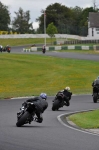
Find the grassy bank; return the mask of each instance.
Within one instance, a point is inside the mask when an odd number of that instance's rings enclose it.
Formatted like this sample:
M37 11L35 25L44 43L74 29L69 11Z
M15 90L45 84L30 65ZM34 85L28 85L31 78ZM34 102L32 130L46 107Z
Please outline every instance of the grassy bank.
M37 95L41 92L45 92L49 95L55 95L55 94L58 90L62 89L66 86L70 86L73 93L73 94L84 93L91 93L92 91L91 83L96 77L99 73L99 63L95 61L80 60L60 58L51 57L51 56L23 54L1 53L0 56L0 98L9 97L22 96Z
M74 53L87 54L94 54L99 55L99 50L58 50L58 52L67 52L71 53L69 52Z
M45 38L13 38L9 39L11 38L5 39L1 39L0 37L0 44L4 46L8 45L13 46L26 45L31 44L29 45L33 44L37 44L44 43L45 42ZM50 39L52 38L46 38L46 43L49 44L49 43L53 45L53 44L57 39L55 38ZM88 46L99 45L99 43L86 43L84 44L74 44L76 45L80 45L78 46L84 45ZM57 40L61 40L61 38L59 39ZM68 40L70 40L69 38ZM69 45L71 45L70 43Z
M10 39L11 38L7 39L0 39L0 44L4 46L8 45L13 46L25 45L28 44L26 45L30 44L33 44L44 43L44 38L24 38L14 39L16 38ZM46 41L48 43L54 42L55 40L55 38L52 39L52 40L49 38L47 38Z
M90 129L99 128L99 110L95 110L95 111L86 112L80 113L75 114L70 116L69 119L70 120L72 121L78 126L85 129Z

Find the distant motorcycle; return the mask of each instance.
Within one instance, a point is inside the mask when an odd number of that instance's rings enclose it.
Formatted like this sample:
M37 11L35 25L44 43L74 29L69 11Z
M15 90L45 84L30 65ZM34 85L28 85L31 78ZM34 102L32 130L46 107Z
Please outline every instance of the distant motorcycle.
M64 96L63 92L58 92L55 97L55 98L52 102L52 111L58 110L60 108L64 106L67 106L66 101L64 101ZM69 99L68 101L70 101Z
M46 50L45 46L43 46L42 51L44 54L46 51Z
M45 53L45 49L42 49L42 52Z
M10 53L11 51L11 47L9 46L4 46L6 47L2 48L2 52L6 52Z
M17 114L17 121L16 126L19 127L23 126L25 124L29 124L27 123L31 124L32 121L35 121L35 114L36 110L35 106L32 102L28 102L26 106L27 107L22 107L20 112L18 113Z
M95 85L94 87L93 85L93 96L92 94L93 98L93 102L96 103L97 103L97 102L99 99L99 85Z

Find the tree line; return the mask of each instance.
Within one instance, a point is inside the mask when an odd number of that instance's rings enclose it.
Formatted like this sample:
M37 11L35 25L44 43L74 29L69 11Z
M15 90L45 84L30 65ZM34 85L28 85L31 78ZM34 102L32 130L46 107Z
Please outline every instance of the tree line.
M39 28L35 31L33 28L32 21L30 24L30 12L29 10L25 11L20 7L18 11L19 12L14 12L15 14L15 16L11 22L11 19L10 14L8 6L7 6L0 2L0 31L8 31L9 34L12 30L12 32L16 32L21 34L32 33L36 33L41 34L39 33L44 33L44 14L45 16L46 22L46 26L48 33L50 29L49 27L50 23L52 26L52 23L57 30L57 33L62 34L71 34L85 36L88 34L88 20L89 12L98 12L98 8L94 9L94 7L88 7L83 9L83 8L77 6L73 7L66 7L66 6L59 3L56 3L48 5L44 11L42 8L41 12L41 16L40 16L37 18L36 19L37 22L39 22Z

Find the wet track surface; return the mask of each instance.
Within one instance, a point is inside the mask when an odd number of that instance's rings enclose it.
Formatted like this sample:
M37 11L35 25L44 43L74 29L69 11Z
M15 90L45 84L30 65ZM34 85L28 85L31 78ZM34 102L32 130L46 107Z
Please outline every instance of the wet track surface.
M85 110L98 109L99 107L99 102L97 103L93 103L92 96L90 95L80 95L78 96L72 96L71 103L69 107L64 107L59 109L59 111L54 111L54 112L51 110L53 97L48 97L48 103L49 105L47 109L44 113L43 115L44 119L43 123L39 124L40 123L32 122L29 126L29 124L25 125L22 127L16 127L16 119L17 121L16 114L17 112L21 106L22 102L26 99L18 99L4 100L0 100L0 150L99 150L99 137L98 135L90 134L83 132L78 131L80 130L75 130L61 124L57 118L58 115L70 113L72 112ZM56 57L64 57L82 59L86 59L84 58L91 60L99 61L99 56L95 55L91 55L90 57L87 55L74 54L57 52L57 53L53 52L49 52L44 55L50 55L50 56L54 55ZM22 47L20 48L21 47L17 48L17 53L23 53L22 51ZM16 53L16 48L12 48L12 53ZM43 54L40 52L34 52L31 54Z

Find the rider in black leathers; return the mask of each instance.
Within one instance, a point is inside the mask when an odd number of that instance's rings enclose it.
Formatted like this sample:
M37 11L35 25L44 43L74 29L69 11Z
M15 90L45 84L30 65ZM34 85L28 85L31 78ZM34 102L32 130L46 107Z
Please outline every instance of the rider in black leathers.
M71 100L72 92L70 92L70 87L66 87L63 91L64 97L64 101L67 103L64 105L69 106L70 104L70 100L69 102L70 98Z
M29 99L25 101L22 105L22 107L26 107L27 106L27 102L33 102L33 103L35 106L36 110L36 114L37 118L35 118L35 121L40 123L44 120L43 119L42 113L46 110L48 106L48 102L46 101L47 97L47 94L45 93L41 93L40 96L39 96L32 98Z
M99 87L99 76L92 82L93 92L94 94L94 87L97 86ZM92 95L93 95L93 94L92 93Z
M99 77L98 75L97 79L95 79L92 83L93 88L95 85L99 84Z
M70 101L72 94L72 92L70 92L70 87L67 87L63 90L58 92L57 94L59 93L63 93L63 95L64 105L69 106L70 105ZM57 96L56 94L56 98L55 98L56 100Z

